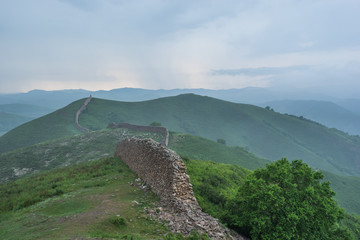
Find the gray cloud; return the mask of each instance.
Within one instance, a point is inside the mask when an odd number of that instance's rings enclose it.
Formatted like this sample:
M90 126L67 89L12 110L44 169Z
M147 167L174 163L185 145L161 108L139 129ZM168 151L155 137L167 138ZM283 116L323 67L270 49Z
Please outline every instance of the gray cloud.
M92 90L125 87L168 88L200 87L207 88L237 88L249 86L275 87L292 86L306 87L323 85L329 91L335 89L350 89L358 86L356 82L360 75L356 69L360 69L360 18L360 4L358 0L336 0L270 1L264 0L252 1L248 0L204 1L176 0L172 1L152 0L126 1L104 0L60 0L56 1L40 0L1 1L0 14L0 92L26 91L31 89L86 88ZM336 79L341 79L341 87L335 84ZM335 69L337 73L327 74Z

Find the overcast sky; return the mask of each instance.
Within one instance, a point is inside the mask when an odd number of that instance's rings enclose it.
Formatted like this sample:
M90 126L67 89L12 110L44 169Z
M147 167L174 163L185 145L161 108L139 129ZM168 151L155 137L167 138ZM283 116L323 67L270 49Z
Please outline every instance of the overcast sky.
M36 0L0 0L0 93L23 92L35 89L53 90L58 89L76 89L81 88L89 90L110 89L125 87L135 87L152 89L197 88L220 89L251 87L264 87L282 90L320 91L330 94L348 96L358 96L360 88L360 0L208 0L204 1L190 0Z

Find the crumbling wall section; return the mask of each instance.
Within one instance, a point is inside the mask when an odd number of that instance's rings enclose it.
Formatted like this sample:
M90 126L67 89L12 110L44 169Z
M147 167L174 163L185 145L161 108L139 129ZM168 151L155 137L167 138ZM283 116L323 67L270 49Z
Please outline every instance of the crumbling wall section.
M158 219L166 221L173 232L178 232L184 234L188 234L195 229L201 232L205 232L213 239L246 239L236 234L231 235L229 229L222 227L218 220L203 212L194 196L192 187L189 177L186 173L186 166L180 157L173 151L160 144L151 139L140 139L130 138L119 142L116 149L115 156L118 156L150 186L153 192L159 196L163 207L167 209L166 211L150 211L150 214Z
M177 200L181 200L191 204L198 205L193 193L192 185L190 183L189 177L186 173L186 168L181 158L173 151L165 147L152 139L141 139L129 138L118 143L116 150L115 155L120 157L126 164L142 178L161 199L173 203Z

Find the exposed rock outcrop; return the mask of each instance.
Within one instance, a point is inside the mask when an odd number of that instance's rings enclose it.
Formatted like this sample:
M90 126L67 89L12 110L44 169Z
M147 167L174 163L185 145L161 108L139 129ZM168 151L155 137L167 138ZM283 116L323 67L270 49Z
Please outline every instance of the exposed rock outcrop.
M240 236L231 236L229 230L221 226L218 220L205 213L203 213L193 193L192 185L190 183L189 177L186 173L186 167L182 160L176 153L151 139L140 139L130 138L119 142L116 149L115 156L119 156L123 161L145 181L147 185L151 187L152 191L160 197L162 206L166 210L160 211L150 211L153 216L157 216L158 219L167 221L172 231L188 234L195 229L201 232L205 232L213 239L246 239Z

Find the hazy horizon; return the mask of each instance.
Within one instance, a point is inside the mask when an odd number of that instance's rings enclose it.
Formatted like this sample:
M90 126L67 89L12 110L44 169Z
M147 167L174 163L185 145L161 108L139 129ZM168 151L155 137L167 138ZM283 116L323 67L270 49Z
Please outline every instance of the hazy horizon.
M327 95L342 98L356 98L360 89L360 34L358 30L360 26L360 2L355 0L311 0L297 1L293 0L221 1L167 1L155 0L131 2L108 0L101 1L95 0L45 0L26 0L0 1L0 93L27 92L34 89L49 90L72 89L85 89L90 91L115 89L124 87L150 89L239 89L247 87L259 87L277 91L298 92Z

